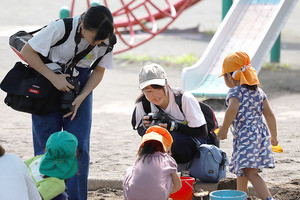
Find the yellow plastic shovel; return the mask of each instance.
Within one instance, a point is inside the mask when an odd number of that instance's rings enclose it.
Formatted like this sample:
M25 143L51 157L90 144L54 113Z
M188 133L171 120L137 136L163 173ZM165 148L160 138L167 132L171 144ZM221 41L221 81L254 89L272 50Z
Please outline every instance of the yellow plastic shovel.
M273 152L279 153L283 153L283 149L279 144L275 146L272 145L272 148ZM271 140L272 142L272 139Z

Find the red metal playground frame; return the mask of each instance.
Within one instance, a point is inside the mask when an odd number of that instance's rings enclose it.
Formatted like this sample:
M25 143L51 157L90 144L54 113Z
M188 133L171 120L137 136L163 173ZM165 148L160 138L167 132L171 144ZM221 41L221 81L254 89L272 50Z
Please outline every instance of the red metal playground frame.
M145 43L168 28L169 25L187 8L197 3L202 0L179 0L174 3L169 0L164 0L165 8L161 8L155 4L155 0L132 0L125 3L124 0L120 0L120 8L112 12L115 19L114 25L115 29L115 32L118 37L118 42L122 42L124 44L120 44L121 48L114 52L115 54L123 52L131 49ZM137 31L141 31L145 33L143 39L139 39L138 42L136 38L137 34L136 33ZM147 12L142 16L136 16L135 12L139 9L143 9ZM74 12L75 0L72 0L70 12L70 17L72 17ZM157 21L161 19L167 19L161 28L157 26ZM109 0L103 0L103 5L109 8ZM89 0L87 0L87 6L90 7L91 5Z

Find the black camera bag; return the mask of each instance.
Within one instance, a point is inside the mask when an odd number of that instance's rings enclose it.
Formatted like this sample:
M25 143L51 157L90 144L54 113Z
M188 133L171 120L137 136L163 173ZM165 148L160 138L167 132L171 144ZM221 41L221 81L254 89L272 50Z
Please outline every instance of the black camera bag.
M2 81L0 87L4 91L8 93L4 101L6 104L15 110L40 115L49 114L59 102L59 98L62 93L54 87L50 81L28 65L24 64L21 62L17 62L13 68L8 73ZM45 26L32 32L20 31L12 35L9 40L9 43L11 47L18 56L25 61L20 52L23 47L34 34L44 28ZM69 69L72 70L80 60L84 58L95 46L90 45L84 50L77 54L77 51L75 47L75 57L69 61L67 66L62 66L63 70ZM72 30L73 18L65 18L63 19L65 26L65 33L62 39L61 39L51 47L57 46L63 44L68 38ZM113 50L114 45L116 42L116 37L113 33L109 41L106 52L95 61L89 69L93 70L99 62L105 55ZM80 42L80 34L77 30L75 37L76 47ZM52 62L50 59L39 54L40 57L44 63L48 63Z
M21 62L17 62L14 67L10 70L1 82L0 86L3 91L7 92L7 95L4 100L5 103L12 108L18 111L41 115L45 114L50 113L57 104L60 92L53 86L51 82L35 70L27 65L26 65Z
M25 60L21 55L21 53L20 53L23 47L30 39L34 37L34 34L38 32L47 26L48 25L45 26L40 28L36 30L29 32L23 30L19 31L14 34L10 36L9 40L9 44L12 49L21 59L25 61ZM73 19L71 18L65 18L61 20L63 20L65 27L65 33L62 39L61 39L56 43L50 47L60 46L59 45L64 43L68 38L72 30ZM45 57L40 54L39 55L44 63L46 63L53 62L46 57Z
M24 64L21 62L16 62L14 66L6 75L0 84L0 88L7 93L7 94L4 100L5 104L18 111L25 112L33 114L42 115L50 113L58 103L58 99L60 92L53 86L51 82L35 70L28 65ZM23 31L19 31L11 36L9 39L9 45L18 56L25 61L20 52L24 45L32 38L34 34L38 32L46 26L41 28L34 31L29 32ZM65 18L63 19L65 26L65 33L62 39L51 47L57 46L65 42L68 38L72 29L73 19L71 18ZM39 55L44 63L53 62L47 58L39 54Z

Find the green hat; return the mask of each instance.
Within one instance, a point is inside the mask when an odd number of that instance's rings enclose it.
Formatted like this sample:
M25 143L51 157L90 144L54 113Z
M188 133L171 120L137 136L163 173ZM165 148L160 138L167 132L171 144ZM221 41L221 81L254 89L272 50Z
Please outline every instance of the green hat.
M46 175L50 177L54 177L65 180L73 176L77 172L78 168L78 164L76 156L76 152L78 144L77 138L72 134L66 131L57 132L52 134L48 139L46 145L47 150L43 157L42 157L39 170L41 174Z

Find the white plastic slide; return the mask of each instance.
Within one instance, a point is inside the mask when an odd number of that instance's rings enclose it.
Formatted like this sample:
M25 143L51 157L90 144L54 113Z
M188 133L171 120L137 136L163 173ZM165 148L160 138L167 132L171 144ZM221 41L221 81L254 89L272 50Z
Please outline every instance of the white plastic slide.
M236 51L245 51L250 57L252 66L259 72L265 60L281 31L287 19L298 0L236 0L231 7L201 58L197 63L190 67L184 68L182 73L183 87L185 90L190 91L195 97L220 98L225 98L228 90L223 78L217 78L221 72L223 60L230 53Z

